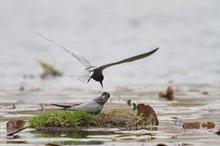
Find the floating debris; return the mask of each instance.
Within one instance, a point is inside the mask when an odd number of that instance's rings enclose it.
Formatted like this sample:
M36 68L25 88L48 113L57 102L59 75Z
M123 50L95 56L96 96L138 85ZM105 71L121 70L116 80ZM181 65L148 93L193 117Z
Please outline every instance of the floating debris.
M155 146L166 146L168 145L162 144L158 144Z
M19 89L19 91L24 91L25 89L25 87L24 86L20 86Z
M137 108L137 107L136 103L132 103L132 100L128 99L130 100L126 100L128 101L126 102L128 106L133 106L133 109L131 110L135 111Z
M136 103L132 103L133 107L132 111L133 110L134 112L137 108Z
M6 123L7 131L7 136L12 136L17 133L27 128L28 126L27 127L27 122L23 120L12 120Z
M184 122L183 124L183 128L186 129L199 129L200 127L209 129L213 129L215 126L215 124L214 123L209 121L207 122L205 122L201 124L201 123L197 121L195 122Z
M137 107L137 115L140 116L144 117L145 119L149 121L151 125L159 125L159 122L156 114L152 107L150 105L138 104Z
M45 104L43 102L41 105L40 103L41 110L44 111L45 111Z
M16 107L15 103L14 105L13 103L11 108L8 109L15 109Z
M59 146L61 145L51 143L47 143L47 144L44 145L46 146Z
M207 121L209 122L202 123L202 126L203 128L212 129L216 126L215 125L213 122Z
M23 77L25 79L32 79L36 77L32 74L26 75L28 74L24 74Z
M60 71L54 68L53 66L42 60L41 59L38 63L40 64L44 71L45 72L41 74L41 78L44 79L50 77L58 77L63 75L64 74Z
M215 134L220 135L220 128L219 130L215 132Z
M133 101L129 100L131 99L127 100L127 105L131 106L133 104L131 102Z
M173 100L174 98L174 91L170 85L166 90L165 93L161 92L159 94L159 98L166 98L168 100Z
M214 123L209 121L207 122L205 122L201 124L201 123L197 121L189 122L181 122L183 121L179 118L175 117L173 117L175 120L173 124L174 126L179 127L183 127L185 129L200 129L201 127L204 128L211 129L215 127L215 124Z
M184 122L183 124L183 128L186 129L199 129L200 127L200 122Z
M210 94L206 91L202 92L203 95L207 95Z

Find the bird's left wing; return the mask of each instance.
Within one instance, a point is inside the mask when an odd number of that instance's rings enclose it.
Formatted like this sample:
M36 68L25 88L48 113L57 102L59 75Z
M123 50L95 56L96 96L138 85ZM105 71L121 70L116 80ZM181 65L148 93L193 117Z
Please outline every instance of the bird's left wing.
M75 51L74 51L70 49L68 49L60 45L54 41L37 32L36 33L36 34L47 40L52 43L66 51L66 52L70 54L75 58L86 68L92 67L91 63L83 56Z
M149 56L156 52L159 48L157 48L149 52L142 54L131 57L128 58L123 60L111 63L98 67L101 68L103 70L108 67L119 64L123 63L130 62L144 58Z

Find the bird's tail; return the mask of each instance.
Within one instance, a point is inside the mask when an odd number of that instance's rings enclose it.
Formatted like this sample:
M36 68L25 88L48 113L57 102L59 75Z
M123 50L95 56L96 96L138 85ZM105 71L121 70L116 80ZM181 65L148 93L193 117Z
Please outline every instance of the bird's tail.
M65 75L65 77L73 78L80 81L84 83L88 83L89 79L90 81L91 72L88 70L84 70L81 74L75 75Z
M85 83L89 81L92 74L92 72L88 70L84 70L81 74L76 77L76 79L81 81L81 82Z

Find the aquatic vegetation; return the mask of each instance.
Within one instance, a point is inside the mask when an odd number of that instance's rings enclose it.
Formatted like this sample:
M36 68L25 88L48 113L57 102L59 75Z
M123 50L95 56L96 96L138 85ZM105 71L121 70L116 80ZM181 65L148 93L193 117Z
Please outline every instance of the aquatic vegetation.
M35 128L43 130L54 130L52 131L61 130L81 130L88 127L99 128L117 128L131 130L150 129L154 130L159 123L155 112L151 106L142 104L138 104L137 109L137 113L133 111L113 110L106 112L104 112L98 115L93 115L87 112L81 111L80 110L74 111L62 111L50 113L44 113L39 115L32 118L28 121L29 126L27 127ZM7 130L10 135L12 135L26 128L27 122L19 120L13 120L8 122L7 126Z
M39 63L40 64L44 71L45 72L41 74L41 78L43 78L43 79L48 77L51 76L56 77L61 76L64 74L62 72L54 68L53 66L42 60L39 60L38 64Z
M149 105L142 104L138 104L137 107L137 114L135 118L137 120L136 129L143 129L144 126L146 130L146 126L147 124L147 129L152 130L156 130L158 125L159 125L159 121L157 117L156 113L153 108Z
M84 127L88 126L93 120L93 115L90 114L82 111L59 111L61 112L51 113L45 113L38 116L34 117L33 118L29 120L29 123L30 127L34 128L39 127L74 127L72 128Z
M45 113L35 117L29 120L29 123L30 127L34 128L45 127L54 127L69 128L67 127L76 128L83 128L88 126L93 127L97 127L104 128L102 127L109 128L120 128L137 130L138 129L146 129L148 126L155 125L155 123L151 123L151 119L149 119L141 115L137 115L136 113L126 112L124 111L115 110L108 112L104 112L96 116L82 111L62 111L54 113Z
M147 127L151 126L151 124L148 118L147 120L146 117L143 117L142 114L140 115L134 115L132 119L130 120L128 125L129 129L134 130L142 129L146 129Z

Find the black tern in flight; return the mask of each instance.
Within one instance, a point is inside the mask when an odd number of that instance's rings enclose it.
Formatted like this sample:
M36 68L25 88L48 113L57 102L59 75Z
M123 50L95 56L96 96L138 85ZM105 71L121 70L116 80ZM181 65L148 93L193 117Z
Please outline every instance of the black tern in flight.
M99 114L103 108L104 104L106 103L110 96L110 94L106 92L103 92L101 96L93 99L88 100L80 104L72 105L67 105L51 104L57 106L62 107L66 110L79 110L87 112L94 114Z
M72 50L66 48L58 44L52 40L39 33L37 33L38 35L54 44L59 47L61 48L70 54L82 64L85 68L82 74L81 74L76 78L83 82L89 82L91 78L100 83L103 88L103 83L102 83L104 78L103 74L103 70L111 66L116 65L123 63L130 62L144 58L149 56L156 52L159 48L157 48L149 52L148 52L134 56L118 61L104 65L98 67L91 65L91 63L84 57L78 53Z

